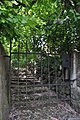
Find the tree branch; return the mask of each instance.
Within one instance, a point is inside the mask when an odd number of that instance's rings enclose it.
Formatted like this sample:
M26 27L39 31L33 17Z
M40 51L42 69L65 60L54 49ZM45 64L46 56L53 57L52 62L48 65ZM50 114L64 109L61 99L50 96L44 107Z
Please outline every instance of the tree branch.
M4 5L4 0L0 0L0 3L1 1Z
M30 6L33 6L37 1L38 0L33 0L30 4Z
M26 5L25 4L20 2L18 0L14 0L19 4L15 6L21 6L26 7Z
M18 4L15 6L20 6L27 7L26 4L22 3L17 0L15 0ZM31 1L29 5L32 6L37 2L37 0L33 0L32 3Z

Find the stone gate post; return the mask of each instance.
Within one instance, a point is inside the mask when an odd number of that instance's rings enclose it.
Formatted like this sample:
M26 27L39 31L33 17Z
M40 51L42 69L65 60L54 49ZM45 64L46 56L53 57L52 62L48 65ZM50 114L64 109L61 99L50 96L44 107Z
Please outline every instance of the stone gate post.
M6 74L7 76L6 72L7 68L5 67L5 63L6 61L3 56L3 49L1 43L0 46L0 120L8 120L9 118L8 117L9 113L8 115L9 107L8 102L7 89L7 77Z
M70 77L71 81L72 84L71 85L71 89L72 103L74 108L78 111L79 111L80 107L80 52L76 51L73 51L71 55L71 77L70 75L71 79Z

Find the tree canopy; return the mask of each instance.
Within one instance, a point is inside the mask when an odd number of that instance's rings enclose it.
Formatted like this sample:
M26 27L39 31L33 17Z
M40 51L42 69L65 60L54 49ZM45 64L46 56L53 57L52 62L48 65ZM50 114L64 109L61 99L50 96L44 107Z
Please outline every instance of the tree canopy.
M71 51L75 49L80 50L80 4L79 0L9 0L11 1L5 0L1 0L0 3L0 40L3 44L8 53L9 51L9 43L11 39L13 41L14 51L18 50L17 49L18 40L19 40L23 43L22 44L23 47L27 40L28 50L32 52L32 48L35 44L35 50L42 50L46 51L46 45L51 53L54 49L58 49L59 51L63 50L67 51ZM26 49L22 47L22 50Z

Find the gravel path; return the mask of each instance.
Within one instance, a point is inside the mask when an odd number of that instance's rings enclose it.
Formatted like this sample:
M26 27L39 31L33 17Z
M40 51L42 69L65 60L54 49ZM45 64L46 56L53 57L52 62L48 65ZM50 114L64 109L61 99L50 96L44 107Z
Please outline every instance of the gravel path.
M10 113L10 120L68 120L68 118L74 117L72 118L79 117L80 117L80 116L75 110L70 107L70 105L65 102L60 101L59 99L57 102L55 98L54 102L52 101L45 101L42 105L42 102L33 102L29 104L29 105L25 107L23 106L18 106L20 107L13 105L13 106Z

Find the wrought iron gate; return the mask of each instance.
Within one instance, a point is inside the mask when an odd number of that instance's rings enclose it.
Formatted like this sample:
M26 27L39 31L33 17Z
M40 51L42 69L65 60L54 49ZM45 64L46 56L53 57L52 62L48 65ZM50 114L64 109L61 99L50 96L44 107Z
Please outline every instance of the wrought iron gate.
M11 107L15 106L15 107L20 109L27 108L25 109L32 108L30 109L34 108L39 105L43 108L44 104L52 104L53 102L58 101L59 97L62 101L70 101L70 81L64 79L63 69L61 67L61 63L62 63L60 54L56 50L51 53L52 52L43 52L39 50L35 50L29 51L27 44L27 42L23 45L22 41L17 42L17 49L15 49L15 42L11 41L10 44L10 51L11 63L11 67L10 86L10 101ZM54 100L55 98L55 101Z

